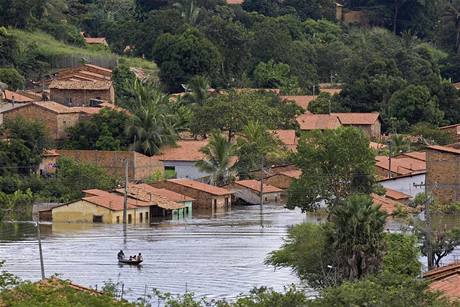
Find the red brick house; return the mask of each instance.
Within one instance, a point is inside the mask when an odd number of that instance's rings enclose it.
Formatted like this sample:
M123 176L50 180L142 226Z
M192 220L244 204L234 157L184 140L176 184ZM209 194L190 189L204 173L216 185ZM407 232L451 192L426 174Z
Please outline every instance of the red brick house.
M331 113L331 115L337 116L343 126L350 126L358 128L362 130L372 139L378 139L381 135L381 119L379 113Z
M49 84L50 96L50 100L72 107L77 106L90 106L90 101L94 99L115 102L115 94L113 85L111 81L67 80L54 80Z

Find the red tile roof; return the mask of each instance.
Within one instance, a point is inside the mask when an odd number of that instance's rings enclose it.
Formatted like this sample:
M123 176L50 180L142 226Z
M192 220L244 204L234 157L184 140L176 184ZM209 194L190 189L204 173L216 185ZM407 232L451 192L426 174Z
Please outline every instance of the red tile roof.
M341 126L340 119L336 116L327 114L318 114L306 113L301 115L296 118L301 130L320 130L335 129Z
M44 151L43 156L44 157L57 157L61 155L55 150L57 149L48 149Z
M123 210L124 206L124 197L121 195L113 193L108 193L108 195L96 196L92 196L81 198L85 201L101 207L103 207L115 211L119 211ZM146 202L129 198L128 199L128 204L127 208L132 209L138 207L149 206L150 204Z
M297 139L295 130L272 130L271 133L277 138L285 145L297 145Z
M301 177L302 173L302 171L300 170L292 170L288 171L284 171L279 173L279 174L296 179L299 179Z
M256 180L239 180L234 183L238 185L252 190L260 193L260 181ZM263 184L263 193L275 193L282 192L282 190L276 187L267 184Z
M1 93L0 91L2 99L9 101L22 102L30 102L34 100L30 98L19 93L7 90L5 90L4 93Z
M456 149L452 147L442 146L428 146L428 149L432 150L445 152L455 154L460 154L460 149Z
M157 194L151 193L142 188L131 185L128 188L127 192L129 199L135 199L136 201L135 206L152 206L154 205L167 210L175 210L180 209L185 207L182 204L172 201ZM124 188L119 189L115 190L123 196L125 192Z
M315 100L318 96L314 95L303 95L301 96L280 96L280 99L283 101L289 101L294 102L297 106L301 107L305 110L307 110L310 103L311 102Z
M386 197L396 201L400 201L407 200L411 198L411 195L406 194L392 189L386 188L385 198Z
M188 179L170 179L166 181L179 185L196 190L197 190L210 194L218 196L223 196L227 195L232 194L232 192L226 189L210 185L196 181Z
M158 195L170 200L171 201L178 202L193 201L194 199L188 196L165 189L156 188L148 184L143 183L141 184L137 184L129 185L136 188L140 188L150 193Z
M380 210L390 215L393 214L399 204L400 206L401 204L397 202L383 196L380 196L374 193L371 194L371 195L373 203L376 205L380 205Z
M80 80L76 81L64 80L54 80L50 83L49 88L51 89L74 90L107 90L111 88L112 86L112 82L110 81L84 81Z
M401 156L405 156L419 160L424 161L426 161L426 152L408 152L401 154Z
M108 44L105 37L84 37L85 42L88 44L102 44L107 46Z
M199 161L205 159L205 155L199 150L208 144L208 140L181 140L177 142L175 147L165 147L161 149L161 153L154 158L161 161Z
M423 277L430 282L429 288L434 291L439 291L443 293L448 299L452 300L456 300L460 299L460 262L454 262L454 263L435 269L429 271L423 274Z
M226 3L229 5L239 5L243 4L244 0L226 0Z
M338 117L343 125L371 125L375 123L379 118L380 117L379 113L331 113L331 115L334 115Z

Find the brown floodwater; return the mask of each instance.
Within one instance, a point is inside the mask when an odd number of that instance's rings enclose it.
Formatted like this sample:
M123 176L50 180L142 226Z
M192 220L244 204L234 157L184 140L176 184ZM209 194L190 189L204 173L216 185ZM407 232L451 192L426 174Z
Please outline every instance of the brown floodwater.
M316 223L319 218L303 214L298 210L288 210L278 205L265 205L262 213L258 206L244 207L237 207L228 212L221 212L213 215L205 212L194 212L193 217L179 221L165 220L150 226L128 225L125 237L122 225L64 224L41 225L42 241L46 275L58 274L63 278L70 279L76 283L100 288L106 280L123 283L125 288L130 290L124 297L135 299L151 292L152 288L178 294L190 291L199 296L206 296L212 298L232 298L257 286L268 286L280 291L285 286L300 281L289 269L276 270L263 264L268 253L280 247L289 226L306 221ZM3 224L0 228L0 258L6 261L4 269L11 272L24 279L37 280L41 277L35 227L31 224ZM145 260L141 267L121 266L117 263L116 254L122 248L127 256L141 252Z

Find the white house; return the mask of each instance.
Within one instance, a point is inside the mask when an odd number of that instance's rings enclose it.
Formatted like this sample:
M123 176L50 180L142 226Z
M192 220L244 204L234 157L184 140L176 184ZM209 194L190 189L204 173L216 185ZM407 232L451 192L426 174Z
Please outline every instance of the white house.
M426 172L418 172L420 173L415 173L384 179L378 181L383 187L387 188L415 197L417 194L425 192L425 182Z

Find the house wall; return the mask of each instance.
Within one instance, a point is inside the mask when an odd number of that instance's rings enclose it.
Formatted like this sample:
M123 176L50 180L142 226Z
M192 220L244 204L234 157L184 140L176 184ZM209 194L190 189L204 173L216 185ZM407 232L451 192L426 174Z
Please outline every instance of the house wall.
M58 115L55 113L43 108L38 107L35 105L29 105L20 108L14 109L8 111L3 113L4 121L13 120L19 117L22 117L29 120L37 120L43 123L47 129L50 137L55 140L60 139L61 133L58 128Z
M260 193L257 192L250 189L244 188L235 188L231 190L234 192L234 197L239 198L249 204L260 204ZM271 203L279 202L281 198L281 194L279 192L277 193L265 193L263 194L263 198L264 204Z
M427 191L431 193L435 198L443 203L460 202L460 155L427 149L427 173L426 177Z
M66 89L62 89L50 88L50 100L72 107L79 106L89 106L90 99L99 99L106 100L110 102L114 102L114 91L113 86L107 90L88 90L72 89L70 90Z
M378 181L383 187L395 190L404 193L413 197L420 193L425 193L425 186L424 186L426 178L425 174L417 174L419 175L408 176L396 178L389 179L382 181ZM414 187L414 184L419 185Z
M52 218L53 222L59 222L82 223L93 223L93 215L101 215L103 219L103 223L112 223L112 214L109 209L94 205L83 200L75 202L52 209Z
M265 179L265 181L266 183L272 186L285 190L289 189L292 183L295 179L282 174L277 174Z
M459 142L460 140L460 126L456 125L455 126L439 129L442 131L447 133L451 135L454 142Z
M57 117L57 131L58 139L64 139L68 137L68 133L66 131L67 128L75 126L80 120L80 114L78 113L72 113L68 114L59 114Z
M89 163L104 168L107 172L109 174L116 177L124 177L125 171L125 160L128 159L128 176L129 180L140 180L145 179L156 171L162 172L163 168L161 163L153 158L131 151L108 151L86 150L58 150L58 153L63 156L70 157L82 162Z
M346 126L350 126L358 128L362 130L372 139L378 139L381 135L381 123L378 119L374 124L370 125L343 125Z
M201 172L195 165L196 162L192 161L162 161L165 168L168 167L174 167L176 172L176 178L180 178L197 179L209 176L209 174L205 172Z
M194 199L193 204L193 209L214 209L230 207L231 205L231 194L223 196L217 196L198 190L190 188L168 181L162 181L151 184L153 186L159 188L164 188L190 197ZM227 197L227 205L225 200Z

